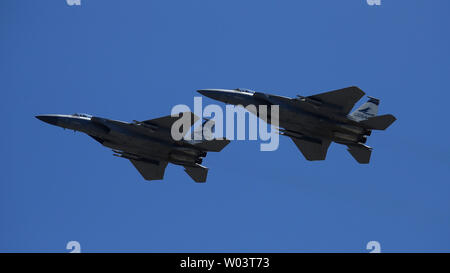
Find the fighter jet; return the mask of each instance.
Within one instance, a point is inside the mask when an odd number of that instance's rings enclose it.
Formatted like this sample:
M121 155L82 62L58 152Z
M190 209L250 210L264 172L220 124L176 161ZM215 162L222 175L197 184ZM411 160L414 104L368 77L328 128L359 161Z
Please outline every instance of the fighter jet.
M145 180L163 180L166 166L170 163L183 166L186 173L196 182L206 182L208 168L200 164L209 151L214 152L219 152L231 141L224 139L219 140L204 137L201 125L190 134L190 140L186 140L186 135L189 130L183 127L180 133L183 138L177 142L172 136L171 131L172 126L177 120L186 118L189 129L199 118L191 112L185 112L179 117L168 116L144 121L134 121L130 123L93 116L86 114L60 115L39 115L35 117L40 120L53 125L85 133L106 147L111 148L114 156L129 159ZM200 137L193 138L192 136L200 134Z
M351 113L350 112L354 105L366 94L356 86L350 87L310 96L302 96L298 95L294 98L275 95L244 89L229 90L225 89L208 89L198 90L199 93L213 99L229 104L245 106L253 105L257 107L246 109L261 118L259 105L279 105L279 134L290 137L306 159L311 161L324 160L331 142L346 145L351 155L361 164L369 164L372 148L364 144L373 130L385 130L397 119L391 114L377 116L380 100L369 96L369 100ZM266 122L271 123L270 111L268 110Z

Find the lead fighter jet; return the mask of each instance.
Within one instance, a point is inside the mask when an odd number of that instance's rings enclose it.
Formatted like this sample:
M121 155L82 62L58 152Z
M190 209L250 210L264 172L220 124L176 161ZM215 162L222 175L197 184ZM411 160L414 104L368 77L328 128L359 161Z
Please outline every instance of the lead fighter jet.
M168 116L140 122L136 121L129 123L84 114L62 115L40 115L35 117L40 120L53 125L86 133L104 146L113 149L114 155L120 157L128 159L146 180L159 180L163 179L166 167L169 162L184 167L187 174L196 182L206 182L208 168L200 165L208 151L219 152L231 141L224 139L218 140L210 138L206 139L201 126L194 131L191 136L196 134L200 136L192 140L182 139L176 142L172 137L171 128L174 123L181 118L186 118L190 128L199 118L191 112L185 112L179 117ZM188 130L184 127L180 135L185 136Z
M354 105L366 94L357 87L350 87L306 97L302 96L292 98L242 89L229 90L225 89L209 89L197 90L200 94L225 103L244 106L256 105L256 112L251 108L247 109L261 118L258 105L279 105L279 134L290 137L308 161L324 160L331 141L348 146L349 153L361 164L369 163L372 148L364 144L373 130L385 130L397 119L391 114L377 116L379 103L378 99L370 97L368 101L351 113L350 112ZM265 122L271 122L269 109Z

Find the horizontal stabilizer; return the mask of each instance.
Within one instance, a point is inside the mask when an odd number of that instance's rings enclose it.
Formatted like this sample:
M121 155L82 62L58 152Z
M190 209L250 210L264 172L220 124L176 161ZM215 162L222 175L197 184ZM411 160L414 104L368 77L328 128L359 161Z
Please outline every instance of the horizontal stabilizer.
M198 164L196 164L196 167L189 166L185 166L185 171L195 182L200 183L206 182L207 175L208 171L208 168Z
M213 140L200 142L193 145L205 151L218 152L219 152L226 146L230 143L230 140L224 139L220 140L216 139Z
M372 150L370 147L363 145L348 145L348 150L353 157L354 157L357 162L361 164L365 164L369 163Z
M366 127L367 129L384 130L390 126L396 119L393 115L389 114L385 115L382 115L369 118L360 122L360 124Z

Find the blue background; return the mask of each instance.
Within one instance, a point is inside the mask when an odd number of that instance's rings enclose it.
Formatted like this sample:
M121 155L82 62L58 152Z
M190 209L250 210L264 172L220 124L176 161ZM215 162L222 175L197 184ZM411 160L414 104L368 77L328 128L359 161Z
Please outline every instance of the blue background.
M82 0L82 6L68 6L65 1L4 0L0 2L0 79L2 123L0 169L0 252L69 252L65 248L68 241L79 240L83 252L182 252L186 251L339 252L366 252L367 241L380 241L382 252L448 252L450 248L450 205L448 125L448 78L450 70L449 1L383 1L381 6L368 6L364 0L343 1L207 0L158 1ZM280 148L273 152L259 152L260 141L235 141L220 153L210 153L204 162L210 169L207 184L195 184L179 166L168 165L164 181L145 182L129 162L111 156L111 152L85 135L51 126L34 118L36 114L85 112L99 116L128 121L149 119L167 115L175 104L192 105L196 89L243 87L287 96L310 95L356 84L368 94L381 99L380 114L392 113L399 119L385 132L374 132L367 143L374 148L370 165L358 165L342 145L331 144L326 162L307 162L288 138L280 138ZM204 97L204 105L216 102Z

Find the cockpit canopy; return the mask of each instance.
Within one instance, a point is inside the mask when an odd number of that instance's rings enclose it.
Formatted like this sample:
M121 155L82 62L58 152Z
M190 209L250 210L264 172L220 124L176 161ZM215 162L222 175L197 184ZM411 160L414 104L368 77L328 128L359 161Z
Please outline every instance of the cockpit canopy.
M74 114L73 115L73 116L82 117L88 118L92 118L92 115L87 114L83 113L76 113Z
M242 88L236 88L235 90L237 91L249 93L254 93L256 92L250 89Z

